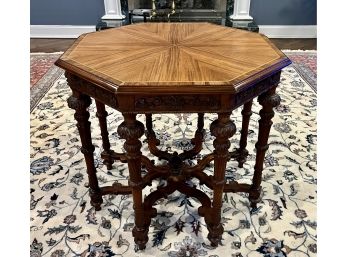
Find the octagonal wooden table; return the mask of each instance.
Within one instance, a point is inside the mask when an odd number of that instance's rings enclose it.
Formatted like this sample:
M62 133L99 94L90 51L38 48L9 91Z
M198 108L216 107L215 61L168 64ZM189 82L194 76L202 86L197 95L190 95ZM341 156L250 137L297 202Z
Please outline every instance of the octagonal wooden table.
M147 23L127 26L83 35L61 56L56 65L66 70L66 76L73 95L68 100L69 107L74 108L82 145L81 150L85 157L89 181L91 203L97 211L101 209L102 195L111 194L133 194L135 221L133 233L136 244L143 250L148 240L148 230L151 219L158 212L152 205L159 199L167 196L176 190L198 199L202 205L198 210L199 215L204 217L209 231L208 238L213 246L217 246L222 239L223 227L220 222L223 192L248 192L252 208L260 200L262 171L265 153L268 148L267 142L274 114L273 108L280 103L280 97L275 93L280 77L281 69L290 64L290 60L263 35L206 23ZM179 153L170 154L157 148L158 141L152 128L151 113L198 113L199 119L193 149ZM93 157L94 146L91 139L88 107L91 103L91 97L95 99L103 142L103 158L109 170L116 159L128 163L129 169L129 186L124 186L116 183L111 186L99 187ZM240 184L235 181L226 183L225 178L226 164L231 157L237 158L241 167L248 153L245 149L252 99L256 97L261 105L258 141L256 145L256 161L252 184ZM124 120L118 128L118 133L125 141L124 145L125 153L116 153L110 149L106 120L105 104L123 113ZM183 161L198 154L202 150L203 132L203 113L218 113L218 118L210 124L210 130L215 139L213 143L215 151L207 155L194 166L189 166ZM232 111L244 103L243 126L240 147L237 152L229 152L230 143L229 139L236 133L236 126L230 118ZM155 165L141 153L142 142L138 139L145 133L144 125L136 119L136 114L146 114L147 134L150 152L168 162L164 165ZM162 178L167 180L167 184L151 193L143 200L142 189L151 184L152 179ZM198 178L200 182L213 190L212 200L203 192L184 183L192 177ZM209 176L203 171L212 160L214 164L214 176ZM141 175L141 166L146 166L146 176Z

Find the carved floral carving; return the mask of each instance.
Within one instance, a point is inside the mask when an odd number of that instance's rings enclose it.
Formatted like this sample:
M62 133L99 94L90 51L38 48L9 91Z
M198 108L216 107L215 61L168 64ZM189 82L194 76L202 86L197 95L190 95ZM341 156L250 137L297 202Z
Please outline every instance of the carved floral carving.
M136 139L141 137L144 133L144 126L141 122L137 121L135 121L135 124L131 127L130 127L125 123L127 122L122 122L119 126L117 130L117 131L121 138L126 139Z
M86 93L87 94L92 97L98 99L102 99L104 103L114 108L118 108L118 103L117 99L116 94L105 89L97 87L93 84L92 83L82 79L70 73L66 72L65 75L67 79L68 85L69 85L71 89Z
M177 95L161 95L163 96L146 96L140 97L135 100L135 109L138 110L147 109L151 108L154 109L167 108L176 110L180 110L184 107L197 107L201 106L212 110L216 110L220 108L220 96L209 96L203 95L205 96L195 95L190 96L186 95L185 96Z
M279 83L280 77L280 72L274 74L268 78L258 83L257 86L251 85L236 96L236 103L235 101L236 106L238 106L244 103L249 100L250 100L271 88Z
M270 95L266 94L263 94L258 97L258 102L262 105L270 105L271 107L275 107L279 105L281 100L280 96L277 94Z

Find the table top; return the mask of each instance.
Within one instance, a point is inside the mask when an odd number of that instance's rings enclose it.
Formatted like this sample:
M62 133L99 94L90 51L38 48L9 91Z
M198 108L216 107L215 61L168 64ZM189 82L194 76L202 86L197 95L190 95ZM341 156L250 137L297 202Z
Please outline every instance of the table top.
M119 93L170 93L177 92L206 93L210 92L225 93L238 92L263 77L269 76L291 63L289 59L279 50L263 35L257 33L206 23L143 23L81 35L69 49L61 56L56 65L97 85Z

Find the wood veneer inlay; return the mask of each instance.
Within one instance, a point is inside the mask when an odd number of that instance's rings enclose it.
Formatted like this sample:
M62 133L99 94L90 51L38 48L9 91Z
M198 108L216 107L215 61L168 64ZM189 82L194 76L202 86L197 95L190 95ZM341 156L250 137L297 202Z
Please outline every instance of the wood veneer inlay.
M258 76L258 73L274 65L284 66L287 57L280 51L265 37L259 34L212 24L192 23L147 23L133 25L82 35L74 44L61 58L58 63L62 68L79 69L97 76L113 84L117 91L130 91L138 87L150 86L157 90L162 87L174 86L178 87L190 85L199 87L203 86L207 87L214 86L218 91L218 86L228 86L229 90L235 91L238 83L253 76Z

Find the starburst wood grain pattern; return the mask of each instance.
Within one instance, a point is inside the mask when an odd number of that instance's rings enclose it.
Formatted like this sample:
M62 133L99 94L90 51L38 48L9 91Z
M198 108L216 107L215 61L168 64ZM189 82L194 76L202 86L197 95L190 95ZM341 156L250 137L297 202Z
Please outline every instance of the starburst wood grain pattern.
M174 88L176 93L195 92L206 93L210 92L231 93L240 91L252 81L266 77L290 63L287 57L280 51L264 36L259 34L207 23L147 23L126 26L82 35L61 57L56 64L61 67L109 90L120 93L138 93L155 92L160 93L173 92Z

